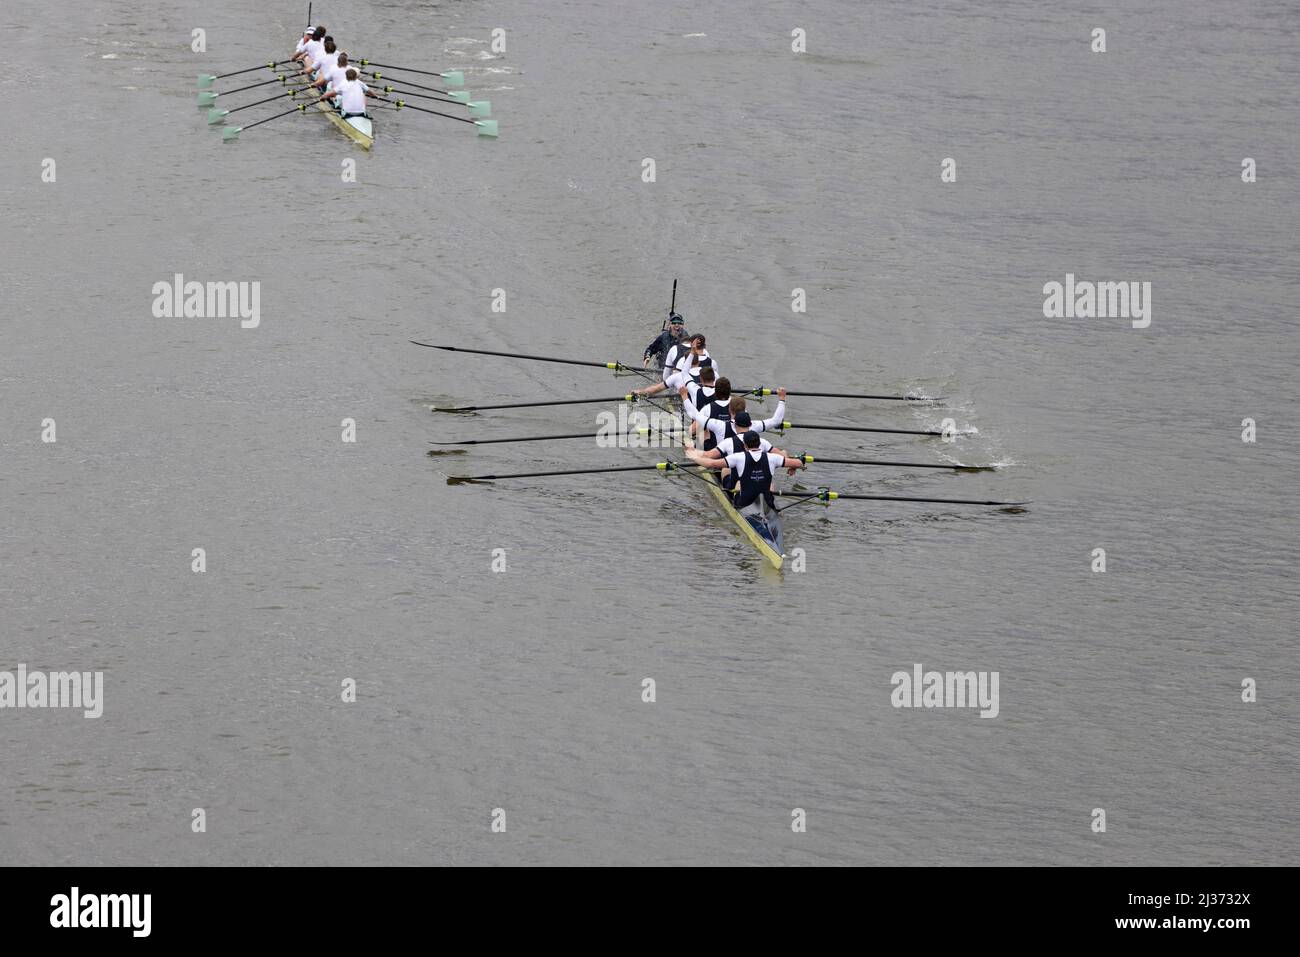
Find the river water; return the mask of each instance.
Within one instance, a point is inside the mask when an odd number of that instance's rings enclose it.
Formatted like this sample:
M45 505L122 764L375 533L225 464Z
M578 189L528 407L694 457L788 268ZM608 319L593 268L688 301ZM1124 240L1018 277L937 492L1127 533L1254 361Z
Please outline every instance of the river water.
M0 669L103 672L105 712L0 709L0 861L16 864L1297 864L1296 521L1297 84L1300 11L1286 3L883 3L365 2L315 8L348 52L386 63L463 71L502 124L497 141L429 114L379 112L375 150L364 154L318 116L285 116L226 143L195 106L194 78L286 56L307 13L284 3L80 2L8 10L0 406L0 505L4 511ZM434 352L408 339L511 352L633 363L661 325L674 277L678 305L735 382L827 391L941 394L943 405L791 398L791 421L979 431L954 443L878 434L794 430L777 444L830 457L999 463L1000 471L972 474L825 465L802 481L870 494L1031 500L1028 511L860 501L795 508L784 527L806 570L766 568L693 481L648 471L450 487L447 475L652 464L661 454L572 441L500 444L429 458L430 441L595 431L598 405L437 417L428 406L611 396L636 383L598 369ZM1067 279L1151 283L1149 327L1121 318L1044 318L1044 287ZM998 673L998 711L893 707L893 674L924 670ZM154 284L185 280L260 283L260 319L154 317ZM1092 28L1106 29L1107 52L1090 51Z

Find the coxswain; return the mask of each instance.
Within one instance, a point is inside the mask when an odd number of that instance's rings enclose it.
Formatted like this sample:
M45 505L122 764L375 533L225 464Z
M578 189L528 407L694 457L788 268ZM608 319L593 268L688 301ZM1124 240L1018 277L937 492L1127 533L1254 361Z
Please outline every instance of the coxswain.
M672 312L668 318L666 326L645 350L643 362L643 368L650 368L651 362L655 362L655 367L661 369L667 366L669 357L675 346L687 338L685 328L684 317L680 313Z

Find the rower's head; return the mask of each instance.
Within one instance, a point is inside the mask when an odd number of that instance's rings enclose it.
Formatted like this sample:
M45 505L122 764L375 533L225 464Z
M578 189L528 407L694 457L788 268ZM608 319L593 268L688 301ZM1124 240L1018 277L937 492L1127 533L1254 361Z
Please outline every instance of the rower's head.
M738 430L746 430L750 428L752 424L751 416L748 412L742 410L734 415L733 422L734 427Z
M735 419L737 415L745 411L746 407L746 400L740 396L735 396L730 399L728 406L732 418Z
M704 353L706 346L706 340L704 335L700 333L696 333L690 339L692 352L698 355Z
M703 385L707 387L715 387L715 372L711 365L702 368L700 374L700 380Z
M747 450L755 450L759 449L761 440L759 433L755 432L747 432L744 437L744 444Z
M337 62L339 67L346 67L348 64L348 58L346 52L339 52Z
M731 393L731 384L729 378L725 377L716 377L714 401L725 401L729 400Z
M325 26L319 26L312 32L312 38L319 41L325 38L327 34Z
M668 330L672 333L674 337L679 338L685 333L685 327L684 318L680 313L672 312L668 318L667 324Z
M346 78L350 81L355 81L358 75L355 68L349 68L346 73Z
M327 37L324 42L325 53L332 54L336 51L335 41L331 37Z

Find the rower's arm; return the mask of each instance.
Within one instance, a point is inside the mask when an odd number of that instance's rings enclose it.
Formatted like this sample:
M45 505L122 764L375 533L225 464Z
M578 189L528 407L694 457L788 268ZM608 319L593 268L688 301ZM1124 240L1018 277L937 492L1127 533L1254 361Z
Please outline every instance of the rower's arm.
M778 401L778 403L773 416L758 423L757 431L767 431L778 429L784 423L786 411L784 401Z
M644 353L644 360L648 360L664 352L665 351L664 340L665 337L662 331L650 344L646 349Z
M716 450L712 450L708 453L695 449L686 449L686 455L693 462L703 467L715 470L720 470L726 467L725 460L712 454Z
M691 419L702 427L708 427L709 419L704 413L697 409L688 396L683 399L683 408L686 413Z

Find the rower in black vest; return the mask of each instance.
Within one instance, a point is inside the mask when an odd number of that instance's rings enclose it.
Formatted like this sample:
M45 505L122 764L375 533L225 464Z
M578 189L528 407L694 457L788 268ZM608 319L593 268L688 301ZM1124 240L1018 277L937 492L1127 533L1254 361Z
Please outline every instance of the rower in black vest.
M803 459L786 456L773 451L765 452L761 449L762 436L756 431L745 431L744 436L744 450L720 459L693 449L686 452L691 461L704 467L723 471L724 487L729 476L735 475L734 507L758 530L772 539L780 548L780 525L772 488L776 471L784 467L790 473L807 466Z
M785 414L785 389L777 389L778 403L772 418L752 423L746 409L746 401L743 397L733 395L725 405L725 411L716 398L710 405L711 412L699 409L691 401L689 395L683 396L683 410L698 428L707 430L711 441L706 439L699 451L706 452L713 449L722 438L735 438L744 428L757 432L763 432L781 428Z
M686 399L707 418L712 418L722 422L730 422L729 404L731 396L730 381L725 377L717 378L712 367L706 367L701 370L699 383L688 383L683 390ZM707 451L717 447L717 438L711 431L705 430L703 440L702 450Z
M745 451L742 455L744 462L736 481L738 489L733 502L738 511L742 511L761 496L768 509L775 509L775 503L772 493L772 484L774 473L769 462L769 455L760 451L760 436L756 433L746 433L745 443Z

